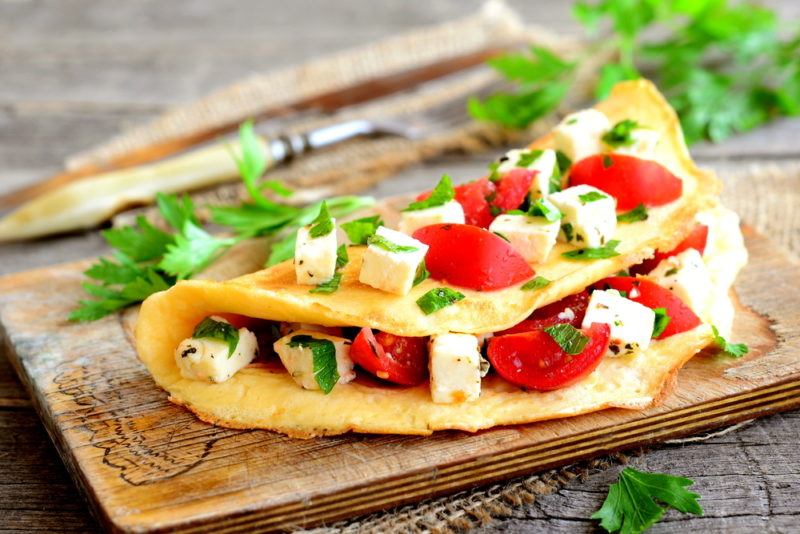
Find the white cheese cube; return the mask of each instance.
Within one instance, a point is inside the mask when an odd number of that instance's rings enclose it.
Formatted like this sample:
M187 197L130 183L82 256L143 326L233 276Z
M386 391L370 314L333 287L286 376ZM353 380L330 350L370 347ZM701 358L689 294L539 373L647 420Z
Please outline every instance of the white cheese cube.
M454 200L444 203L443 205L419 210L401 212L401 219L399 225L399 231L408 235L410 235L418 229L429 225L447 223L464 224L465 220L464 212L460 203Z
M630 134L632 143L626 146L610 147L612 152L622 154L634 156L642 158L647 158L652 156L661 138L660 133L655 130L643 127L639 127L632 130Z
M239 341L232 355L229 356L229 347L227 343L218 339L202 338L198 339L190 338L183 340L178 346L175 353L175 361L183 377L194 380L200 380L221 383L232 377L237 372L249 364L256 356L258 352L258 345L255 335L245 328L239 328ZM228 323L224 319L214 316L215 321Z
M556 149L561 151L575 163L586 157L603 152L602 136L611 128L610 121L603 113L594 109L586 109L566 116L554 130L554 139Z
M550 195L548 199L562 212L561 227L562 231L558 238L563 241L573 243L581 247L600 248L613 238L617 226L616 211L616 199L594 187L586 185L578 185ZM602 199L590 200L597 197L597 195L602 195Z
M497 172L502 175L516 168L525 168L536 172L530 190L533 198L546 197L549 193L550 180L557 167L557 160L555 151L551 149L538 150L514 149L509 151L500 160Z
M314 330L298 330L277 340L273 345L274 350L279 356L285 368L295 381L304 389L315 390L321 389L314 376L314 353L311 345L292 343L293 338L300 336L309 336L317 340L327 340L334 344L337 370L339 377L337 384L344 384L353 380L356 376L353 363L349 356L351 341L347 339L322 333Z
M295 250L294 261L297 284L317 285L331 280L335 273L336 265L336 259L337 239L335 230L323 236L311 238L310 231L312 224L298 229ZM335 229L336 220L331 218Z
M489 230L507 238L513 248L523 256L528 263L545 262L556 241L560 228L559 221L550 222L544 217L535 217L527 215L509 215L505 214L499 216L491 223Z
M430 385L433 402L443 404L477 400L480 396L481 384L481 359L476 336L471 334L449 333L431 336L429 355Z
M648 278L671 291L678 297L698 315L704 316L708 308L713 286L709 272L700 253L694 249L687 249L679 254L664 259L648 274Z
M655 313L648 307L621 296L617 290L596 290L592 293L582 325L586 329L594 323L608 324L610 328L611 340L607 355L612 356L618 356L630 354L638 350L644 350L649 346L655 322Z
M405 234L381 226L376 231L376 235L382 237L391 244L403 247L410 247L414 250L392 251L374 243L370 244L364 253L359 278L360 282L381 290L399 295L407 295L411 289L419 266L423 261L428 250L427 245Z

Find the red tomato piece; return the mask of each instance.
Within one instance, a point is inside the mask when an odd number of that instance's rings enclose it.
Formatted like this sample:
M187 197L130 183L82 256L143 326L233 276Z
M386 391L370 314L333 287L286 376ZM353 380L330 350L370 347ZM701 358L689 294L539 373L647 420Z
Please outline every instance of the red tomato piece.
M397 336L384 332L373 333L370 328L364 326L351 345L350 355L351 359L364 369L379 378L398 384L411 386L419 384L425 380L428 368L427 353L427 338L421 337L409 337Z
M582 291L582 292L568 296L560 300L537 309L526 319L514 326L506 330L498 332L494 335L502 335L513 334L535 330L542 329L546 327L561 323L567 323L577 328L579 328L583 320L590 297L588 291ZM558 317L568 308L573 311L572 313L567 316ZM568 316L572 316L571 320Z
M657 162L626 155L613 153L592 155L579 161L570 169L569 182L571 186L584 184L596 187L617 199L617 210L628 211L641 204L648 206L659 206L678 199L682 193L682 181Z
M532 182L537 172L522 168L518 168L510 171L503 175L496 186L496 192L494 197L491 201L491 205L504 212L516 209L523 203L531 187Z
M596 323L581 331L590 338L581 354L573 355L565 353L549 334L542 329L515 334L492 337L489 341L487 355L494 369L506 380L518 386L543 391L558 389L571 384L592 372L599 364L609 345L610 329L608 325Z
M481 178L455 187L455 198L461 205L464 210L465 216L465 223L477 226L484 228L488 228L494 218L488 199L495 191L495 186L492 182L485 178Z
M670 320L665 330L655 339L663 339L679 333L690 330L701 324L701 320L697 316L682 300L669 290L647 279L624 276L605 278L592 286L598 289L613 289L626 292L629 299L639 303L652 309L659 308L665 308Z
M412 236L430 247L425 259L427 268L432 278L454 285L481 291L500 289L519 283L533 276L533 270L521 255L506 241L489 231L478 227L464 224L437 224L418 229Z
M665 252L656 252L654 257L630 268L631 274L646 274L653 270L662 260L680 253L690 248L694 248L703 254L707 243L709 226L698 224L684 240L672 250Z

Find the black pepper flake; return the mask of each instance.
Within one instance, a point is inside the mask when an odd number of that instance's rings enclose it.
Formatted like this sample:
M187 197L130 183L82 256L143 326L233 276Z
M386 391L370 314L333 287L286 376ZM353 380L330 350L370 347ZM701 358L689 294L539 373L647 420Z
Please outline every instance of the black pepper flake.
M610 344L609 349L612 353L616 355L619 354L619 347L616 345L611 345Z
M197 352L197 349L194 347L190 347L186 349L181 353L181 357L187 357L189 354L193 354Z

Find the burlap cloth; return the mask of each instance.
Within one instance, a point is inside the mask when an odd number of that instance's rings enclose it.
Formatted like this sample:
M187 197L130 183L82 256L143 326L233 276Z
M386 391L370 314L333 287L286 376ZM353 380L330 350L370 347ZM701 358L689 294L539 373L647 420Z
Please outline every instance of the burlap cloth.
M577 53L580 45L557 38L541 28L528 28L501 3L492 0L477 15L433 27L423 28L358 49L346 51L301 65L241 81L198 101L173 109L153 122L128 131L98 147L69 159L70 166L102 161L117 154L155 142L192 133L207 126L242 120L265 108L453 56L462 55L482 48L522 40L547 45L569 56ZM299 189L303 200L363 190L404 167L449 151L476 152L531 138L550 127L559 114L539 122L526 132L509 132L484 124L472 123L420 142L394 138L358 140L309 156L269 173L271 178L283 180ZM366 516L315 530L321 532L447 531L464 529L508 514L512 507L533 501L536 497L556 490L572 479L626 460L624 455L615 455L519 479ZM780 164L753 164L738 168L726 163L719 170L725 184L724 202L739 213L744 221L796 254L800 251L800 162ZM465 98L493 78L487 68L478 68L411 92L350 108L330 116L297 117L282 121L275 128L298 131L350 117L385 117L432 107L455 98ZM222 186L193 195L199 204L238 201L246 196L240 184ZM586 97L587 82L593 75L597 57L578 73L579 82L563 107L570 108ZM119 215L115 223L129 222L131 213Z

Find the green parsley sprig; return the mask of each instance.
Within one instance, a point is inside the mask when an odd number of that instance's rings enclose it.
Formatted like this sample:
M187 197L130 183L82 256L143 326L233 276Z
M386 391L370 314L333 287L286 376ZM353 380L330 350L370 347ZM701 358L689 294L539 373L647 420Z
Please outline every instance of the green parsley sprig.
M703 139L719 141L735 133L750 130L776 117L800 115L800 31L781 22L774 11L752 2L733 2L726 0L699 0L675 2L659 2L651 0L601 0L596 2L579 1L574 4L573 13L592 40L588 50L605 49L614 59L602 66L594 90L597 98L605 98L616 82L646 77L654 80L678 113L688 144ZM563 61L546 50L533 48L530 56L511 54L491 59L488 63L508 80L519 84L517 92L495 94L482 101L473 98L467 108L475 119L492 121L511 128L523 128L555 109L563 98L575 70L575 64Z

